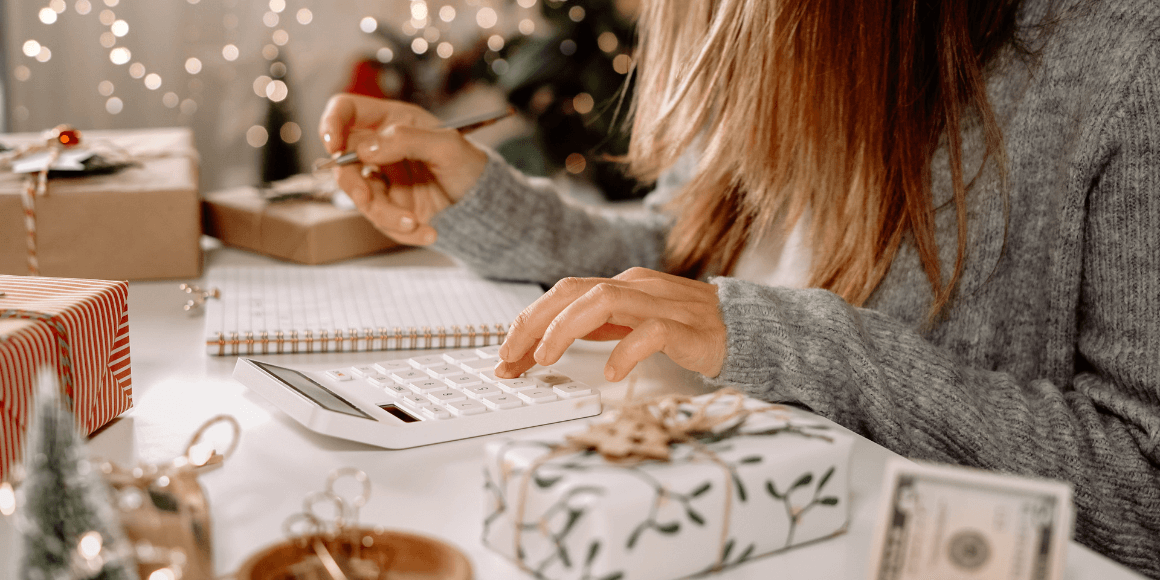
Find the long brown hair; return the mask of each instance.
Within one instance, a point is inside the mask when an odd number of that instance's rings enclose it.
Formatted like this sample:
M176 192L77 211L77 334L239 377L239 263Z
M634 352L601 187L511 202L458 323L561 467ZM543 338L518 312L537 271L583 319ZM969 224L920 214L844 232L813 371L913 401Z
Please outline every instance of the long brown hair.
M645 180L654 179L694 143L703 151L696 172L676 199L680 213L667 241L668 270L693 277L730 273L750 238L783 223L785 233L808 207L813 258L809 285L833 290L855 306L863 303L880 283L906 234L910 234L933 290L932 316L946 304L962 270L966 246L966 181L963 174L961 130L968 115L976 113L985 131L987 158L995 159L1005 176L1006 162L1000 129L985 94L983 67L1014 34L1018 0L644 0L641 13L631 145L627 157L630 174ZM958 248L954 271L945 283L939 265L930 182L930 161L945 134L958 222Z

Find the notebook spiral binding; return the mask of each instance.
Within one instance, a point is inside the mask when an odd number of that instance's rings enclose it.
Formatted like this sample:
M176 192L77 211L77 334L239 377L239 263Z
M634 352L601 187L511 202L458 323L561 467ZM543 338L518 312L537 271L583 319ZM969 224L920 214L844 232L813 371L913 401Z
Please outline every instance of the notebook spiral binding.
M475 326L429 327L355 328L318 331L317 337L313 331L261 331L255 336L255 332L217 332L206 342L208 354L222 356L233 355L318 353L339 352L470 348L501 344L505 338L508 330L507 325L497 323L491 326L485 325Z

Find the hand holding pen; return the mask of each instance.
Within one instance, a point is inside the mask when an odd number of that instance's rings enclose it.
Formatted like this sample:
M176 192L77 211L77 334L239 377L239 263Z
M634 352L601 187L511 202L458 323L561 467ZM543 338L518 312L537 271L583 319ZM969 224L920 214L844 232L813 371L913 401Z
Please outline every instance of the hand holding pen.
M466 195L482 174L487 164L487 154L466 139L464 133L495 122L509 115L508 111L444 123L422 108L406 103L345 94L332 97L322 115L320 133L331 158L323 161L324 166L333 167L338 183L364 215L380 230L401 243L412 245L428 245L435 242L436 233L429 223L434 216ZM379 167L378 173L363 173L363 167Z

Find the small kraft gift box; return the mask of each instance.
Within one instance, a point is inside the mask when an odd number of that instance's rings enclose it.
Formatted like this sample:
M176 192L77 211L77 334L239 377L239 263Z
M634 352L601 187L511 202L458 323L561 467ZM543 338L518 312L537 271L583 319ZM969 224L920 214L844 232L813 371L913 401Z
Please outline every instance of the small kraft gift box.
M325 197L329 194L334 194L338 187L331 182L304 174L280 183L278 188L261 189L253 187L240 187L206 194L203 208L205 233L221 240L225 244L301 264L324 264L379 252L398 245L374 227L357 209L339 207Z
M128 327L127 282L0 275L0 480L9 478L12 468L20 460L34 402L37 374L43 369L57 373L61 389L76 419L78 431L87 436L132 406Z
M190 278L198 277L202 266L200 208L198 189L198 160L189 128L168 128L129 130L69 130L68 134L80 142L64 148L51 137L58 132L2 134L0 143L9 149L0 168L0 274L27 274L62 277L122 280ZM46 180L37 172L19 173L19 166L41 154L40 166L49 152L55 160ZM102 161L73 172L59 168L64 161L91 151Z
M756 557L844 532L848 517L848 467L853 438L818 417L791 408L763 403L729 389L695 398L675 397L624 405L589 423L588 430L573 428L562 437L497 441L486 445L483 543L516 562L523 569L542 579L670 580L719 570Z

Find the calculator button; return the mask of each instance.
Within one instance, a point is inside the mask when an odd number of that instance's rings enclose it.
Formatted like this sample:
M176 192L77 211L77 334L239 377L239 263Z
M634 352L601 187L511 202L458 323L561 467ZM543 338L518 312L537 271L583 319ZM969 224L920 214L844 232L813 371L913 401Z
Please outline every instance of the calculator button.
M410 389L417 393L421 394L439 390L444 390L448 387L445 383L432 379L421 381L416 381L409 383Z
M550 388L556 385L574 382L571 378L557 372L547 372L545 373L540 373L530 374L529 377L539 382L548 388Z
M426 368L426 372L432 376L437 378L450 375L458 374L463 372L463 370L457 366L446 364L439 365L433 366Z
M477 399L481 399L506 394L494 385L485 383L464 388L464 391L470 396Z
M409 359L413 367L418 368L425 368L431 366L446 364L447 361L440 355L424 355L426 356L413 357Z
M506 379L500 377L496 375L494 370L486 370L482 371L475 373L488 382L494 383L498 383Z
M554 401L558 399L558 395L549 389L539 388L517 392L517 396L521 399L530 404L536 404Z
M464 416L482 413L487 411L487 407L478 401L472 400L465 400L463 401L453 402L446 405L452 414L459 416Z
M515 379L509 379L501 380L498 384L502 390L512 393L538 388L540 385L532 379L524 378L519 378Z
M420 412L425 416L431 419L446 419L450 418L450 413L446 410L440 407L434 406L420 408Z
M379 374L379 370L374 367L369 365L367 366L360 366L352 368L353 374L360 377L368 377L371 375Z
M337 381L348 381L353 379L351 374L344 370L330 370L325 373L328 377Z
M458 401L466 399L466 395L460 391L452 389L446 389L439 391L434 391L426 394L428 399L436 403L445 403Z
M421 409L427 407L432 406L432 402L428 399L420 395L409 393L399 397L403 402L409 406Z
M368 382L376 386L385 387L395 383L394 380L387 376L376 372L365 377Z
M593 394L592 389L585 385L576 382L572 382L553 386L552 390L562 397L567 398L576 398Z
M480 355L474 350L459 350L455 351L447 352L442 355L445 361L452 364L457 364L461 362L480 358Z
M385 374L389 374L395 371L402 370L409 370L413 368L406 360L393 360L389 361L383 361L375 363L373 366L381 372Z
M398 383L392 382L382 387L389 393L399 396L411 394L411 390L405 386Z
M480 347L475 349L475 351L478 355L481 358L498 357L499 353L500 347L499 345L492 345L494 346Z
M407 370L397 370L392 372L391 376L397 380L403 382L410 382L430 379L430 375L420 370L412 369Z
M492 397L485 398L481 400L484 405L494 410L501 410L522 407L523 403L515 394L503 394Z
M460 366L466 370L471 371L489 370L494 369L499 362L498 358L489 357L487 358L461 362Z
M449 385L457 387L465 387L482 383L483 381L480 377L466 374L460 374L442 377L442 380Z

